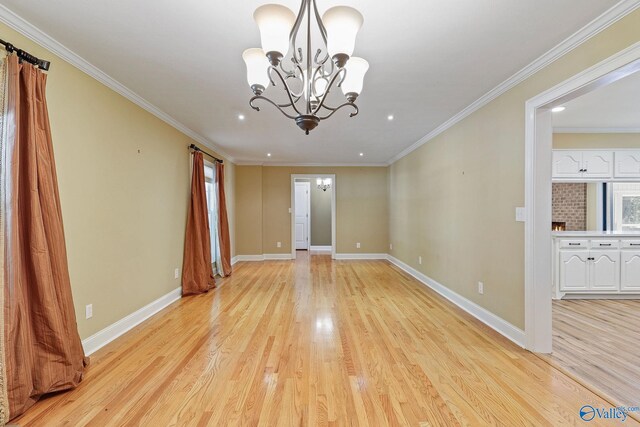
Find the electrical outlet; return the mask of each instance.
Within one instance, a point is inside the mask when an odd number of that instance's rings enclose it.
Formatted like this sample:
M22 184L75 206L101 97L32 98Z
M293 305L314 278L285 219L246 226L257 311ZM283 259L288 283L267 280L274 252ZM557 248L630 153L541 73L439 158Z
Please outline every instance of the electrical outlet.
M88 319L92 318L93 314L93 311L92 304L87 304L85 308L85 313L86 317L84 318Z
M483 282L478 282L478 292L479 294L483 294L484 292L484 286Z
M515 220L518 222L525 222L526 218L526 212L524 207L516 207L515 212Z
M421 266L422 262L422 257L420 256L419 255L418 260L418 261Z
M281 246L281 242L278 241L276 244L277 247L280 248L281 248L282 244Z
M393 250L393 246L391 243L389 246L390 251L391 250Z
M356 248L360 248L361 246L360 242L357 242L356 244Z
M177 279L179 278L180 274L179 268L175 268L174 273L174 278Z

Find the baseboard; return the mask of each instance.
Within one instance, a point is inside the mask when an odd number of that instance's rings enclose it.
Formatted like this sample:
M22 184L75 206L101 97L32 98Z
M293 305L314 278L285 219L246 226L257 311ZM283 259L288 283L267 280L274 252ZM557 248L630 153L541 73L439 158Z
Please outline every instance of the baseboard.
M326 252L330 253L332 250L332 246L313 246L314 245L310 246L310 248L311 251L322 252Z
M264 260L291 260L293 259L291 254L289 253L287 254L263 254Z
M387 259L392 263L430 288L482 322L524 349L525 337L525 332L484 308L460 295L443 285L432 279L403 262L388 254Z
M172 303L180 299L182 291L181 287L179 287L143 307L82 341L83 348L87 356L93 353L130 330Z
M581 294L575 293L577 294L566 294L560 299L565 300L584 299L595 300L635 300L640 299L640 294Z
M231 261L231 265L235 265L238 261L239 263L239 257L237 256L233 256L235 257L232 257Z
M381 253L338 253L334 256L336 260L384 260L388 259L388 255Z

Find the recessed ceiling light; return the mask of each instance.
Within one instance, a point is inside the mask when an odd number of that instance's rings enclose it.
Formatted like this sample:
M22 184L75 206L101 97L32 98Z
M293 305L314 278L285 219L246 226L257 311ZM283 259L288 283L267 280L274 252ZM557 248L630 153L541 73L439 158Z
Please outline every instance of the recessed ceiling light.
M360 151L359 156L363 157L361 156L364 156L364 154L365 153L361 152Z
M394 116L392 115L388 115L387 119L390 121L394 120Z
M561 112L565 110L567 108L563 106L559 106L557 107L553 107L551 111L555 113L557 112Z
M243 120L245 119L245 115L243 114L239 114L238 117L238 119L242 121Z
M267 153L267 157L271 157L271 153Z

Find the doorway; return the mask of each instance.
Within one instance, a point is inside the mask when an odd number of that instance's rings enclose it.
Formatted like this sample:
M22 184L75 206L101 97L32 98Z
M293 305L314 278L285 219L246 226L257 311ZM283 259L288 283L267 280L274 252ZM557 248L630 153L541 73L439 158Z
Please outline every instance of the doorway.
M314 252L329 253L335 260L336 246L336 181L335 174L291 174L291 255L292 259L296 259L296 251L303 250Z

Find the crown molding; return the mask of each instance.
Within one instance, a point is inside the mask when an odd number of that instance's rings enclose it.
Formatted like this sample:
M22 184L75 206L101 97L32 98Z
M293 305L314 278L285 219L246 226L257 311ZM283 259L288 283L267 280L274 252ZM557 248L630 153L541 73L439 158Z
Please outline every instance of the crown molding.
M576 32L484 95L427 134L416 142L389 160L386 164L390 165L401 159L444 132L459 122L550 64L635 10L640 7L640 0L622 0Z
M92 64L20 16L16 14L5 6L0 4L0 21L29 39L38 44L52 53L134 103L192 139L214 151L219 155L224 157L234 163L235 159L227 154L207 138L194 131L174 118Z
M285 162L262 162L242 161L238 161L234 163L239 166L252 166L275 167L387 167L388 163L384 162L378 163L297 163L293 162L289 163Z
M556 128L553 128L553 133L563 133L592 134L622 134L626 133L631 134L640 133L640 128L629 128L607 127L560 127Z

